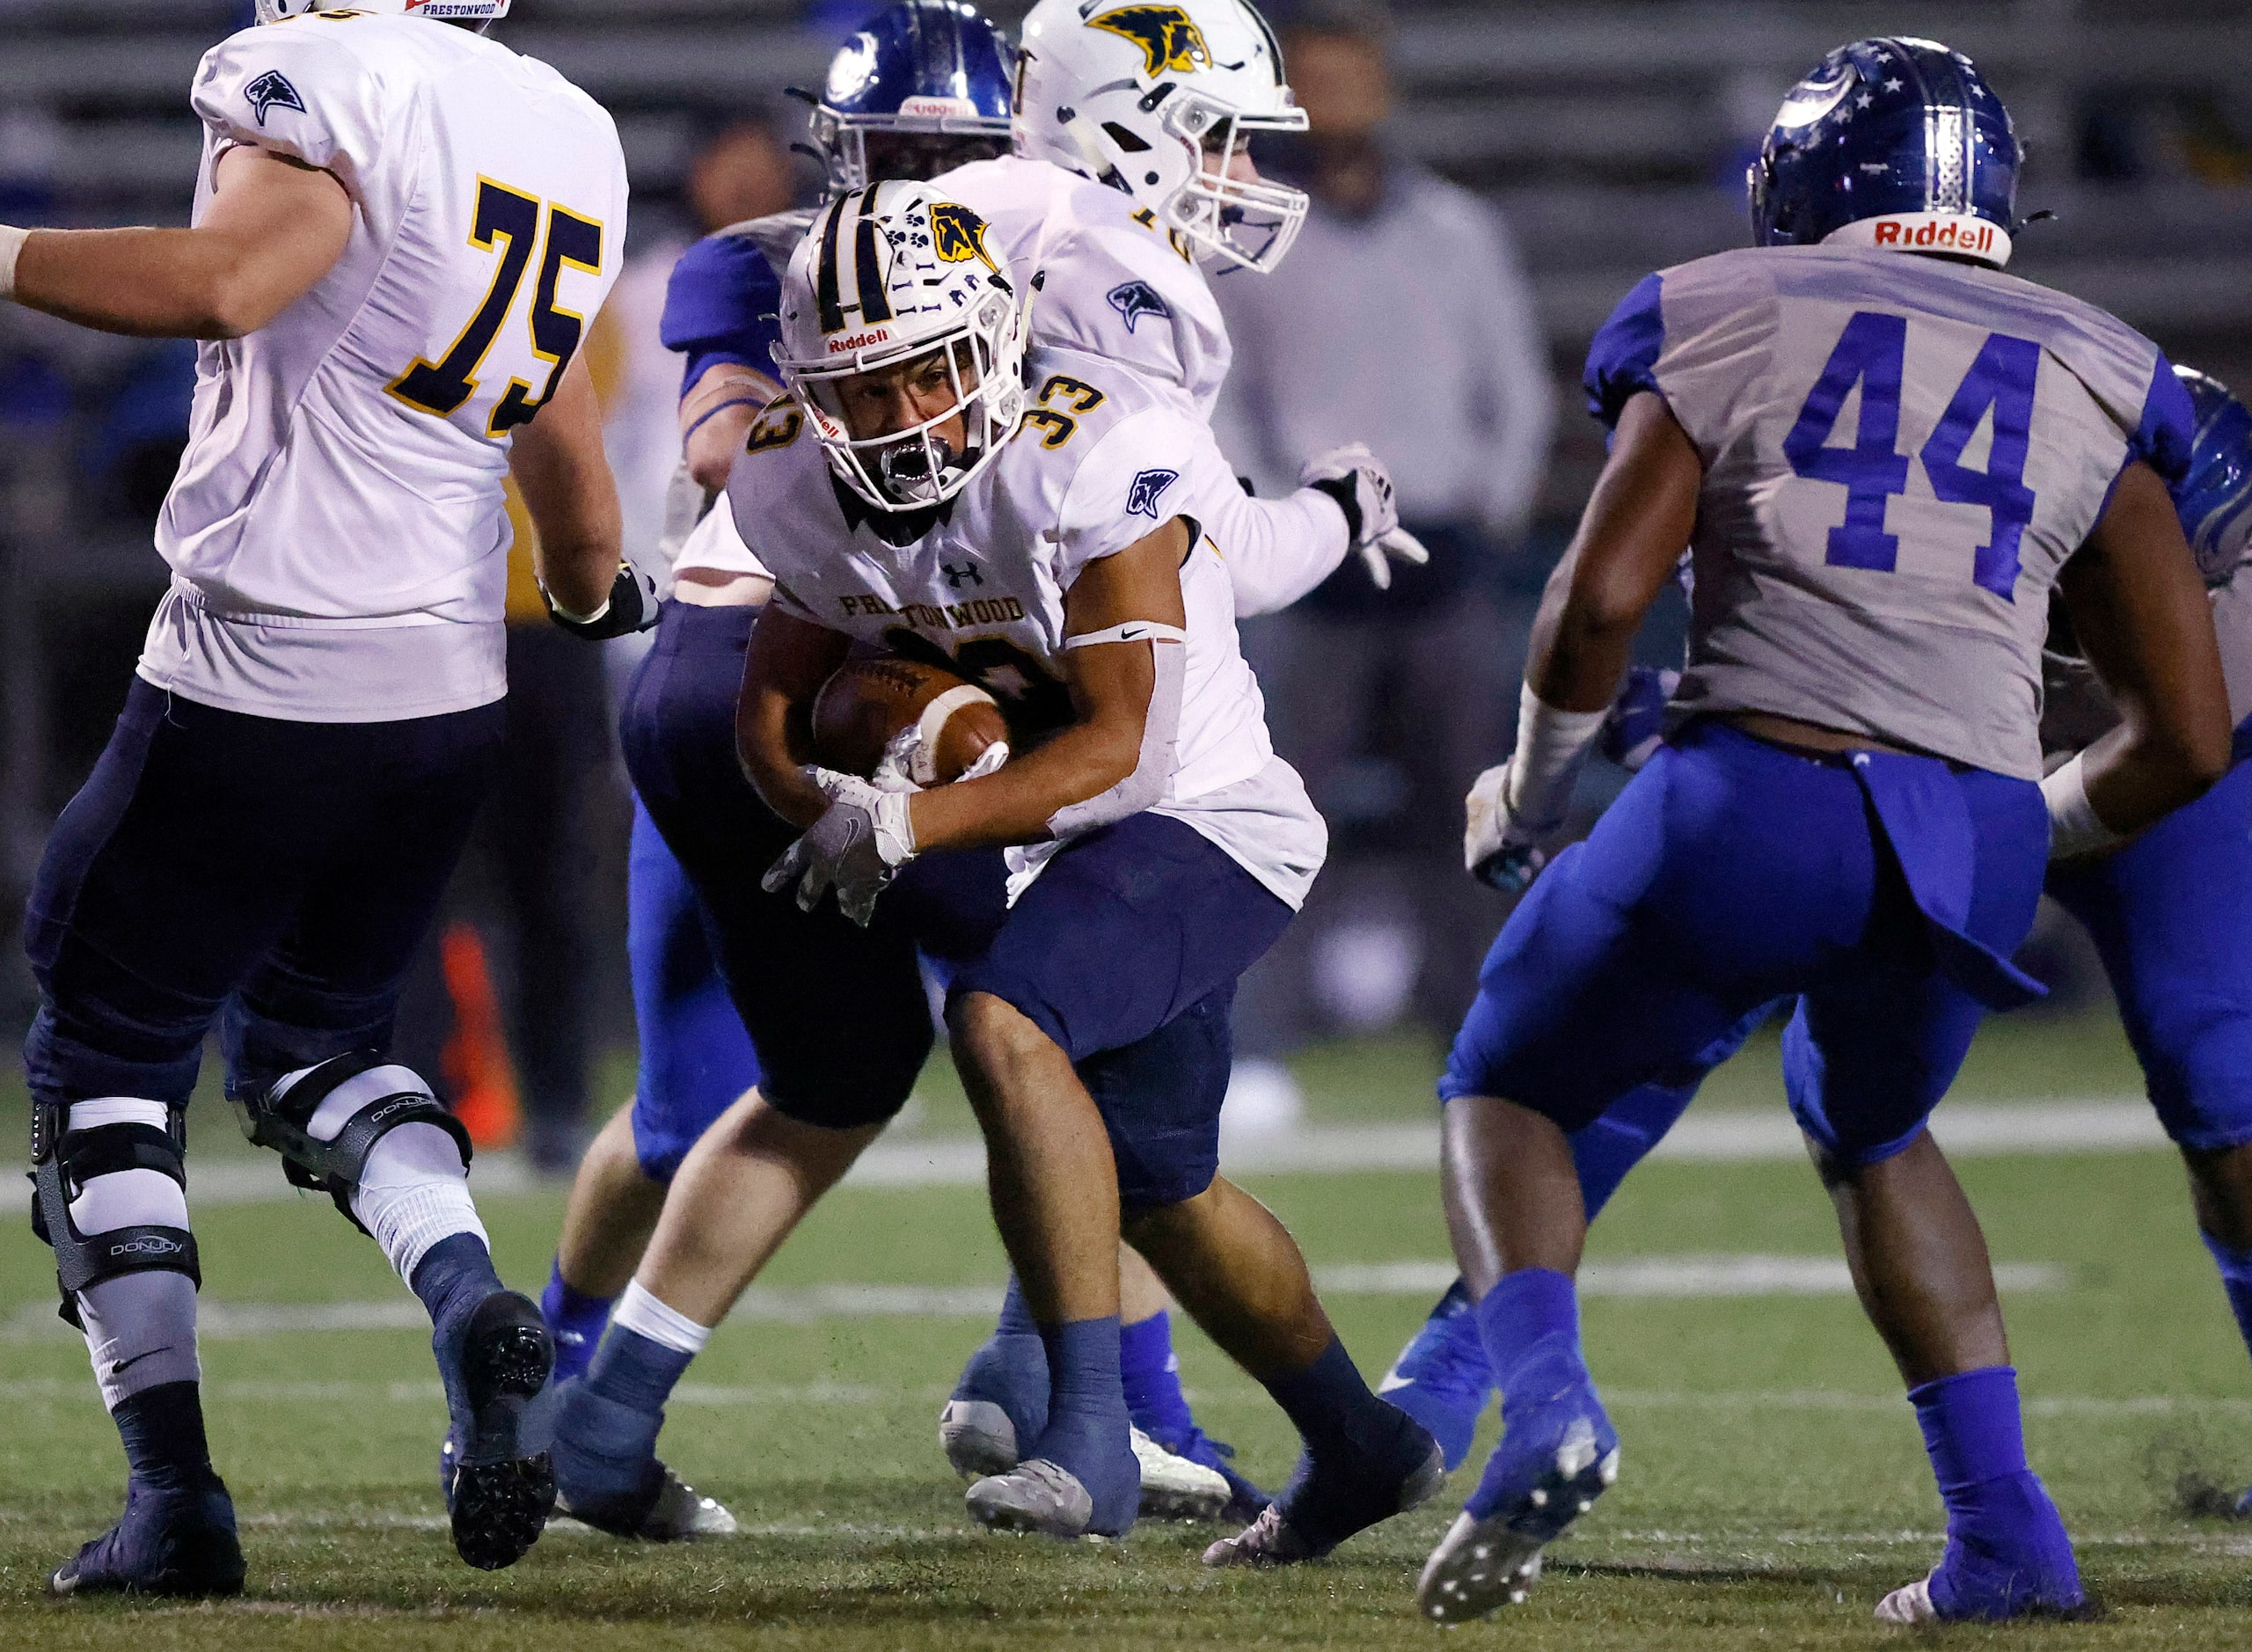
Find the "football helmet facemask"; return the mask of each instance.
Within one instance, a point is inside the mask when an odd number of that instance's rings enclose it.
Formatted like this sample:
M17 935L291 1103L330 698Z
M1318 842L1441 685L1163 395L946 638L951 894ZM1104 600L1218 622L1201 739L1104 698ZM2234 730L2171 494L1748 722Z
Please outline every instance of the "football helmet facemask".
M837 475L859 497L880 510L902 511L935 505L960 493L1015 432L1024 410L1025 316L1019 296L985 246L986 224L975 212L920 182L885 181L843 195L823 209L790 261L783 286L775 363ZM934 359L948 377L952 398L943 411L905 428L871 437L854 437L845 412L847 383L865 374ZM943 434L957 414L963 423L958 440Z

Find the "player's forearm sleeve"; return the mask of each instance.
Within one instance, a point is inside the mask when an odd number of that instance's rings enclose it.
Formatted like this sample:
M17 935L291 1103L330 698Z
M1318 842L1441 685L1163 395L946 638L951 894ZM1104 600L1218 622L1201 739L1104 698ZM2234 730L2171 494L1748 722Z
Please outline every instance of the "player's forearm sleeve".
M1172 772L1185 683L1188 651L1183 635L1153 640L1152 644L1155 677L1144 724L1143 738L1135 769L1115 785L1094 797L1061 808L1045 822L1050 837L1064 841L1123 819L1161 801ZM1100 633L1096 637L1070 640L1067 644L1117 640Z
M14 293L16 267L23 246L28 237L27 230L0 224L0 299L11 298Z
M1283 500L1260 500L1239 493L1232 501L1220 493L1206 508L1203 528L1217 547L1233 588L1238 617L1246 618L1277 611L1292 604L1318 586L1340 565L1349 545L1344 513L1336 501L1320 490L1303 487Z

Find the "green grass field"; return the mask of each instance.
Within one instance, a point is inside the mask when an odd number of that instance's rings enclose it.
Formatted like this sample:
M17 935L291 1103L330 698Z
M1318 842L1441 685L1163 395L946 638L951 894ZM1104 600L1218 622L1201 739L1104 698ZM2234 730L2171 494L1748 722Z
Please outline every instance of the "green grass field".
M691 1480L735 1509L746 1535L685 1551L625 1545L560 1524L519 1567L489 1576L460 1567L446 1540L433 1472L443 1413L423 1334L412 1328L228 1334L204 1343L215 1452L243 1514L252 1588L242 1602L180 1606L45 1600L46 1569L114 1517L123 1466L76 1340L42 1322L52 1299L48 1256L11 1217L0 1273L0 1648L458 1648L636 1652L662 1648L888 1648L1429 1644L1438 1634L1409 1610L1414 1574L1454 1507L1450 1498L1356 1539L1329 1562L1281 1575L1210 1575L1195 1560L1211 1529L1146 1525L1116 1546L988 1538L971 1526L934 1443L937 1403L984 1325L964 1315L737 1319L720 1331L670 1414L665 1451ZM1897 1642L1868 1617L1876 1597L1934 1559L1941 1522L1911 1412L1849 1296L1590 1300L1589 1353L1625 1439L1621 1482L1553 1555L1532 1604L1502 1621L1455 1632L1473 1641L1545 1648L1862 1647ZM2007 1298L2034 1459L2064 1508L2108 1617L2095 1625L1953 1630L1938 1638L1963 1646L2220 1647L2252 1644L2252 1530L2199 1512L2201 1489L2252 1481L2252 1373L2190 1224L2177 1165L2155 1153L1976 1159L1962 1167L1999 1262L2046 1266L2049 1284ZM1605 1261L1719 1253L1834 1258L1829 1208L1802 1165L1646 1166L1597 1230L1590 1256ZM1004 1263L975 1188L841 1191L779 1259L767 1283L998 1287ZM316 1199L201 1211L207 1305L400 1304L406 1297L370 1246ZM1256 1181L1320 1265L1444 1259L1432 1174L1364 1173ZM1986 1100L2131 1093L2133 1065L2103 1022L2029 1023L1990 1034L1963 1086ZM1392 1043L1321 1052L1305 1068L1320 1117L1410 1116L1428 1092L1429 1053ZM1202 1420L1258 1475L1279 1481L1292 1452L1286 1425L1264 1396L1189 1332L1182 1357ZM487 1202L502 1270L528 1286L543 1278L561 1199L548 1192ZM1380 1371L1427 1305L1419 1295L1351 1295L1331 1305L1364 1370ZM1764 1046L1703 1105L1777 1105ZM935 1081L921 1129L958 1129L960 1103ZM231 1152L223 1109L206 1109L198 1151Z

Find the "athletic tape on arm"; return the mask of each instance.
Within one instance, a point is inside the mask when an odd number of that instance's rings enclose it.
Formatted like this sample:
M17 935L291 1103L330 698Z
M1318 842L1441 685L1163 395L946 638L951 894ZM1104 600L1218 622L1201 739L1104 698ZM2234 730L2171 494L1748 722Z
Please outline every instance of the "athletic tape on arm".
M1522 690L1517 746L1511 758L1503 800L1514 822L1528 830L1543 833L1561 824L1568 808L1576 776L1600 735L1609 709L1585 713L1570 713L1546 705L1527 683Z
M1094 797L1061 808L1045 823L1051 837L1066 840L1136 814L1161 800L1171 775L1185 686L1187 658L1186 633L1175 627L1146 621L1131 621L1108 629L1065 639L1065 649L1110 642L1151 640L1155 676L1144 724L1142 742L1135 768L1115 786Z
M27 230L0 224L0 299L13 297L15 285L16 267L21 250L29 235Z

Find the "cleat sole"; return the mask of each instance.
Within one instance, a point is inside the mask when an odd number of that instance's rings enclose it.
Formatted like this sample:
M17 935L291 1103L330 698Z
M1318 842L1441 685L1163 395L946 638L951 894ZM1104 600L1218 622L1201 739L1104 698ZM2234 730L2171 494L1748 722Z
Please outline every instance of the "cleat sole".
M1539 1575L1543 1550L1617 1480L1619 1453L1615 1448L1597 1462L1583 1441L1568 1436L1542 1484L1532 1488L1519 1504L1481 1519L1464 1511L1432 1553L1417 1584L1418 1613L1434 1623L1454 1624L1476 1620L1508 1605L1523 1604Z
M451 1536L463 1561L479 1570L498 1570L515 1563L536 1543L553 1509L558 1490L552 1460L547 1451L529 1450L523 1436L527 1410L545 1387L552 1368L554 1348L534 1305L516 1293L501 1291L480 1305L470 1326L462 1375L475 1422L471 1437L456 1455L450 1510Z

